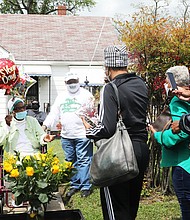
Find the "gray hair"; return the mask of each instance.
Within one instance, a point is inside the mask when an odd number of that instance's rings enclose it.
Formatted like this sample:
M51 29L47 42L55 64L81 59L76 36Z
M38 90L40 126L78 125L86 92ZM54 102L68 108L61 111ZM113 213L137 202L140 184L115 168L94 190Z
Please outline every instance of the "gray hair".
M175 67L170 67L166 72L166 73L169 72L173 73L174 78L176 82L177 86L189 86L189 71L187 67L185 66L173 66Z

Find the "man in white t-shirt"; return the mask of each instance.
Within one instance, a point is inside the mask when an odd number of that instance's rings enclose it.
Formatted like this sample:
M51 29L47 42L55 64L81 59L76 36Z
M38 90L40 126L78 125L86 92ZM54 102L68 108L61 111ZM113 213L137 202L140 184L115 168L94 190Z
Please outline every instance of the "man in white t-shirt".
M78 75L69 72L66 77L65 81L67 89L63 94L58 95L52 107L50 112L46 118L43 124L44 129L51 128L57 123L61 123L61 139L62 147L65 153L65 160L74 162L74 165L77 170L77 172L71 180L71 187L69 191L65 196L70 197L80 190L82 197L86 197L90 195L91 191L91 185L89 181L89 170L93 153L93 144L91 140L86 137L86 131L80 116L85 115L92 116L94 108L94 100L93 96L89 91L85 89L80 87Z

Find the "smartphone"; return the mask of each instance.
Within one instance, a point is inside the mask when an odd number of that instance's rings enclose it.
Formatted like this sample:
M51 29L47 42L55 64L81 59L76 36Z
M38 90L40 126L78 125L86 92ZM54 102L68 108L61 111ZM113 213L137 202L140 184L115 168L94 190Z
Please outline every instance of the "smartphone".
M96 125L92 120L91 118L85 115L84 117L85 117L86 122L87 122L93 127L97 126Z
M97 126L96 125L96 123L92 121L92 119L86 115L83 115L75 114L79 117L84 117L85 121L91 125L93 127Z
M172 90L176 90L177 89L177 85L174 78L173 73L169 72L166 72L166 73L168 76L168 78L170 82L172 89Z

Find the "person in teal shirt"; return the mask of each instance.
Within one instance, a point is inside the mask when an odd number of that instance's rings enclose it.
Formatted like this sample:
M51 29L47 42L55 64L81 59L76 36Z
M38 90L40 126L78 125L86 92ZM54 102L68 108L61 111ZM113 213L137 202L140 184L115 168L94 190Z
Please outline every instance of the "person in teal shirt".
M181 130L179 133L173 133L171 128L167 130L163 131L156 131L151 124L149 127L150 131L154 134L154 138L162 147L162 152L161 167L172 167L172 180L175 192L177 196L180 206L183 220L190 220L190 150L189 146L190 142L190 136L186 133ZM175 95L171 100L169 105L172 117L172 121L180 120L181 116L184 114L190 113L190 103L186 101L180 99ZM187 67L183 66L175 66L168 69L166 73L168 72L172 72L174 76L177 86L183 87L185 88L189 86L189 72ZM171 86L169 81L166 77L166 84L170 90Z
M173 134L174 133L179 133L180 131L181 130L188 134L190 134L190 113L186 114L183 114L180 119L180 120L173 121L171 126ZM174 94L182 100L188 101L189 103L190 99L190 89L189 87L187 88L178 87L178 89L171 92Z

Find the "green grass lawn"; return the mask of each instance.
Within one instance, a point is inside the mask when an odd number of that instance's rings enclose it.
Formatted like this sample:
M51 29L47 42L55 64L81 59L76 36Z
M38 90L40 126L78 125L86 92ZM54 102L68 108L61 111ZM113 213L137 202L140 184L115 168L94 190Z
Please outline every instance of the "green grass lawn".
M138 213L136 220L180 220L180 210L179 205L175 196L162 196L158 193L156 193L152 192L150 196L146 198L141 200ZM94 188L92 193L89 197L85 198L81 198L80 196L80 192L74 195L70 200L71 201L65 201L65 208L68 209L80 209L85 219L86 220L103 220L102 214L101 211L101 205L99 195L99 190L98 188ZM60 160L64 160L64 154L60 144L60 140L56 140L49 144L48 143L48 148L53 146L53 149L56 154L59 158ZM65 199L64 195L65 191L63 190L62 192L63 200Z

